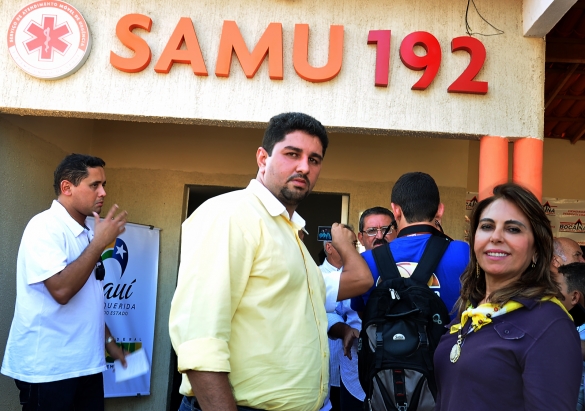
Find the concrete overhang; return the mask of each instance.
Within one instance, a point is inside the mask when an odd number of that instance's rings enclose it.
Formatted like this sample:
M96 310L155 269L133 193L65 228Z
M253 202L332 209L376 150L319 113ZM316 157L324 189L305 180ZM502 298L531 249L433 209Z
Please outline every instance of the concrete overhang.
M525 37L536 37L541 38L545 36L578 0L523 0L523 32Z

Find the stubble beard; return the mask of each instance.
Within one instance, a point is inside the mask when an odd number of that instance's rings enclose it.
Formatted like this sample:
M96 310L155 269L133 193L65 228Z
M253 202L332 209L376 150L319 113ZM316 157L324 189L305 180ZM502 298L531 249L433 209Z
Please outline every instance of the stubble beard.
M292 190L285 186L281 190L278 197L281 202L285 205L290 206L298 206L311 192L308 190L304 192L296 190Z
M298 174L294 174L287 179L287 184L293 180L297 178L301 178L305 180L307 185L307 190L303 191L295 188L291 189L286 185L281 188L278 198L284 205L288 206L292 206L296 207L309 195L311 191L310 186L310 181L306 175Z

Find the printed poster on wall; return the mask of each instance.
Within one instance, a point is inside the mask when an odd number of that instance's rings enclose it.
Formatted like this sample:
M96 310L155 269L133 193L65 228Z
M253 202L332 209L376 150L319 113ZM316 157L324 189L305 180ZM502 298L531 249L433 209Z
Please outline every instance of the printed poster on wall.
M145 352L149 365L152 365L157 286L160 229L142 225L127 223L125 232L107 246L102 255L106 273L103 283L105 320L118 345L130 353L142 348ZM151 366L148 373L116 384L114 370L114 360L106 354L107 369L104 373L104 387L105 397L141 396L150 394ZM93 218L88 218L87 222L93 229Z
M548 217L551 222L554 237L567 237L572 239L582 246L585 246L585 200L547 198L543 198L543 208Z
M469 225L471 214L474 208L478 202L478 192L466 192L465 218L466 226L464 233L464 240L469 243Z

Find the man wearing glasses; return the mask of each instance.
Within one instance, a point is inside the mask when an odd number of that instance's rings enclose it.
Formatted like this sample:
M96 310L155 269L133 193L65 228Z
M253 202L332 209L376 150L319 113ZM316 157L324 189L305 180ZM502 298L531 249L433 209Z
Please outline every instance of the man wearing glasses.
M343 353L343 339L335 338L329 338L330 360L330 378L329 397L320 411L339 411L340 393L340 379L339 358ZM326 258L322 265L319 266L326 282L331 281L327 278L334 273L341 272L343 265L343 260L341 256L330 241L324 241L323 245ZM327 313L329 324L335 324L339 316L334 313ZM358 244L356 236L353 233L352 243L357 250ZM353 226L342 224L343 227L353 231ZM338 305L343 303L339 301ZM349 299L344 301L350 301Z
M397 228L394 216L391 211L383 207L373 207L364 211L360 217L358 239L366 250L370 250L381 245L387 244L396 238L397 232Z
M103 221L98 218L106 195L104 163L100 158L72 153L61 162L54 173L54 187L57 198L49 209L32 218L24 231L17 258L17 296L15 310L2 367L2 373L15 379L24 411L49 410L73 410L102 411L104 407L103 374L105 368L104 344L111 356L125 364L124 353L116 344L104 321L102 280L104 272L100 257L106 246L125 230L127 211L116 214L118 206L114 204ZM94 231L90 230L85 223L87 215L95 218Z

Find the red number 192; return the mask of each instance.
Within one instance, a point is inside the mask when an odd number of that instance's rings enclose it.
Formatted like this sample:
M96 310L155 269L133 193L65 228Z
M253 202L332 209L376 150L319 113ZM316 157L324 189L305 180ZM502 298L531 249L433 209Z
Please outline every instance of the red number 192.
M405 66L412 70L424 70L423 76L412 86L412 90L425 90L433 81L439 70L442 56L439 41L431 33L419 31L407 35L401 43L399 52L401 60ZM489 82L473 80L483 66L486 56L485 46L476 38L464 36L452 39L451 52L466 51L470 56L470 63L464 71L446 90L450 93L487 94ZM376 71L376 86L386 87L388 83L390 39L390 30L371 30L368 37L368 44L377 44ZM421 46L427 53L421 57L414 53L414 46Z
M406 36L402 42L400 48L400 56L401 60L405 66L412 70L425 70L420 79L412 87L413 90L425 90L431 83L437 74L441 63L441 49L438 40L431 33L419 31L420 32L414 32ZM419 56L414 53L414 46L420 46L424 48L427 53L423 56Z
M481 69L485 61L486 55L486 51L484 45L477 39L472 37L465 36L452 39L452 52L462 50L470 54L470 63L463 73L448 87L448 92L453 93L457 93L480 94L485 95L488 90L488 82L482 81L475 81L474 79Z

